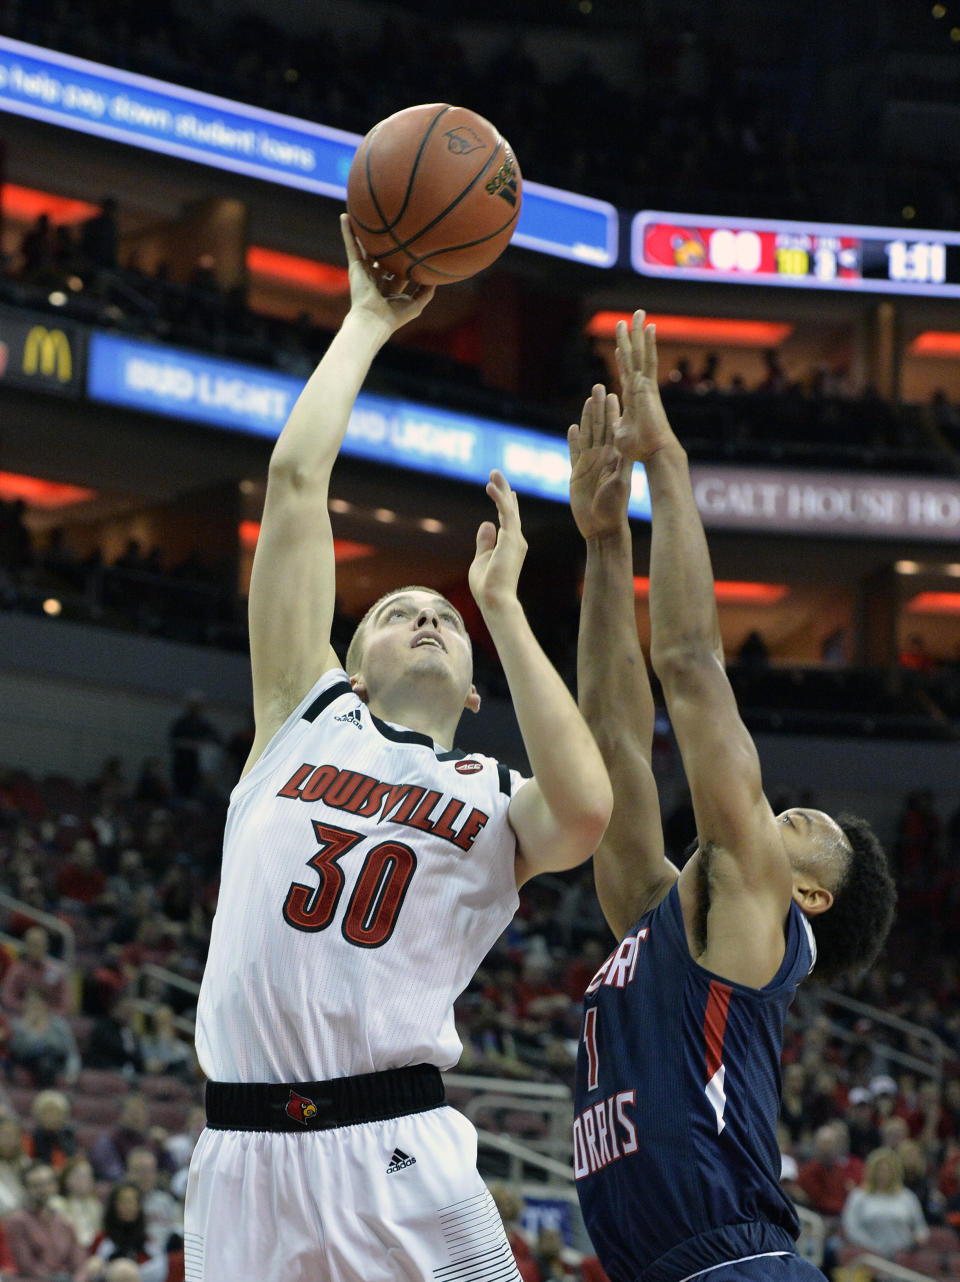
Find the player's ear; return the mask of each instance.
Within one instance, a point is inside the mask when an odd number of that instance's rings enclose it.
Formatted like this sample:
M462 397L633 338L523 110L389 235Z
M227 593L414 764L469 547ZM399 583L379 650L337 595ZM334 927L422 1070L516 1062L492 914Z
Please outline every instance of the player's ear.
M353 691L361 701L367 704L369 701L369 693L362 676L358 673L349 678L351 687Z
M814 879L795 876L792 896L804 913L809 916L816 916L828 910L832 907L834 900L833 894Z
M464 708L474 713L478 712L481 704L481 698L475 686L471 684L470 689L464 702Z

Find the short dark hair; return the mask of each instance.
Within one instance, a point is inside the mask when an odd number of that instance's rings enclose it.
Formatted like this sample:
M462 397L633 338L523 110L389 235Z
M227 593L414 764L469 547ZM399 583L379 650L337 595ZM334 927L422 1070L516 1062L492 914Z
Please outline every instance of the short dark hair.
M817 956L814 978L831 983L845 973L857 974L868 969L876 959L893 923L897 894L884 849L867 820L844 812L835 818L851 847L844 870L834 891L834 900L830 910L808 918L816 940Z

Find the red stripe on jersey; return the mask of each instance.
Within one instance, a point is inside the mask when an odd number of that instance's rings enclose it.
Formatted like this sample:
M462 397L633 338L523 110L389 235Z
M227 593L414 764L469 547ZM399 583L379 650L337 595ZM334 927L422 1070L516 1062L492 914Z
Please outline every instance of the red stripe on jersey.
M729 986L714 980L710 984L703 1025L706 1045L707 1082L709 1082L722 1064L723 1046L730 999L732 990Z

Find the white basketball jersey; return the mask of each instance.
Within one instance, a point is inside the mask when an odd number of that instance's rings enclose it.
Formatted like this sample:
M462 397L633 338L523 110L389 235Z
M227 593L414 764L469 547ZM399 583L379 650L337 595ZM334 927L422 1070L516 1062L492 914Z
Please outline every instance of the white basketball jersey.
M220 893L198 1006L196 1046L201 1068L212 1080L240 1082L316 1081L423 1062L446 1068L455 1064L463 1050L454 1026L453 1003L516 911L515 839L506 817L511 795L524 779L488 757L441 749L428 736L378 720L352 691L344 671L331 670L318 681L232 793L226 824Z

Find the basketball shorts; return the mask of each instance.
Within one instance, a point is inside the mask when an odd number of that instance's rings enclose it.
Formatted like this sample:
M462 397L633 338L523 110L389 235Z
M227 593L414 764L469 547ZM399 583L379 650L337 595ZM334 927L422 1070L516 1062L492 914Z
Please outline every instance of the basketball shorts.
M682 1282L824 1282L824 1274L814 1265L800 1256L792 1254L763 1254L756 1256L721 1264L686 1278Z
M198 1140L189 1171L185 1216L186 1282L521 1282L495 1205L476 1169L477 1139L473 1125L455 1109L444 1105L427 1111L307 1133L205 1129Z

